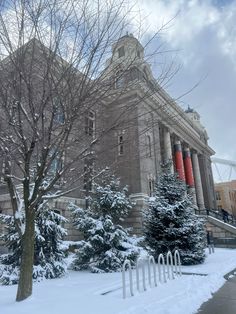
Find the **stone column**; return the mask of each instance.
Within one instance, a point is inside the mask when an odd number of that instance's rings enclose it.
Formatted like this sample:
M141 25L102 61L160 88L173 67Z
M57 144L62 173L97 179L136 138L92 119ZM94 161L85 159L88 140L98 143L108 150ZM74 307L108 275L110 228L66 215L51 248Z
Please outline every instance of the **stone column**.
M143 235L143 210L147 208L148 204L147 199L148 201L149 196L143 193L134 193L136 194L131 194L129 197L131 201L131 202L135 204L133 208L129 213L128 217L125 218L124 222L122 222L122 225L127 228L132 228L131 234L139 235L139 236Z
M164 128L163 134L164 150L164 161L166 162L170 160L172 161L171 168L171 173L174 173L173 160L172 154L171 139L170 133L168 129L166 128Z
M192 165L190 149L187 147L185 148L184 149L184 167L185 171L186 183L190 188L193 188L194 186L194 179Z
M200 210L206 209L205 208L204 199L202 185L200 170L199 165L198 157L197 153L193 153L192 156L193 170L195 183L196 195L197 200L197 204Z
M195 185L193 171L190 148L186 147L184 149L184 166L186 179L186 183L188 186L188 191L191 196L192 196L193 202L196 206L197 205L196 196Z
M175 159L176 171L178 174L178 176L181 180L186 181L185 174L183 159L182 149L181 144L179 140L178 139L175 143L174 147L175 149Z

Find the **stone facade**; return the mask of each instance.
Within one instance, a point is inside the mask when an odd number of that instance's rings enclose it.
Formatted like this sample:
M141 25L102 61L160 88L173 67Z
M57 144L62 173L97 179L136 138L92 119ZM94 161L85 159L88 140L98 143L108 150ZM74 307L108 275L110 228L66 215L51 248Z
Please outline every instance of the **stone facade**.
M215 187L216 196L217 208L219 210L223 209L222 208L226 210L230 213L234 215L236 218L236 180L231 180L233 181L217 183L216 182Z
M207 231L209 231L215 245L215 246L220 247L229 247L236 248L236 227L225 223L213 217L208 216L204 218L206 219L205 226Z
M159 175L161 162L172 160L172 172L177 171L181 179L185 181L189 191L193 195L199 210L216 207L210 157L215 153L208 145L208 138L205 128L201 125L199 114L190 108L185 111L161 88L154 78L150 66L144 59L144 49L137 39L130 35L126 35L118 40L112 47L112 56L107 62L107 68L103 74L106 80L114 81L114 88L110 90L100 106L94 106L94 133L102 132L104 128L110 129L100 140L98 144L94 146L94 166L96 170L109 166L120 177L122 185L128 185L131 200L135 202L134 208L124 225L133 226L133 233L142 234L142 210L146 205L146 198L152 194L155 182ZM53 207L66 217L68 217L67 205L70 200L84 206L83 198L87 192L83 190L83 179L79 189L69 195L72 198L63 198L56 201ZM3 213L12 212L9 200L5 194L0 196L0 206ZM80 234L67 225L69 231L68 240L76 240L80 238ZM83 163L78 162L78 170L83 168ZM80 118L78 125L84 124L84 118ZM84 127L79 127L80 132L85 131L89 133ZM2 184L1 190L4 191L4 184ZM71 157L65 155L65 159Z
M210 157L215 153L208 145L208 138L206 130L201 124L199 113L189 108L185 111L181 109L175 101L158 85L153 76L149 65L144 58L144 50L138 40L131 35L127 35L119 39L112 49L112 57L107 62L110 72L114 77L118 77L118 83L111 97L115 97L123 88L118 100L109 104L109 112L105 124L113 124L118 115L122 117L122 122L103 142L103 152L109 146L109 153L102 156L103 165L114 164L116 173L121 179L123 184L127 184L131 194L140 193L151 196L153 189L153 183L158 177L160 170L160 163L170 159L173 161L173 171L177 171L181 179L185 180L196 200L196 204L200 210L207 208L215 208L216 204L215 199L214 188ZM126 65L129 60L132 60L132 65L127 72ZM122 153L118 150L122 144ZM122 74L122 66L126 69ZM122 56L118 53L122 49ZM118 143L120 138L123 143Z

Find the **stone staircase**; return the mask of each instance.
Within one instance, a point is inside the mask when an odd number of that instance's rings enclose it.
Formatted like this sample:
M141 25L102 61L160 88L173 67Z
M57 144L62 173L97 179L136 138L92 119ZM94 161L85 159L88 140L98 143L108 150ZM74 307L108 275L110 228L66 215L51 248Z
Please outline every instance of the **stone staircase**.
M211 234L213 238L214 243L216 247L236 248L236 227L235 222L234 220L230 220L226 222L220 217L208 212L208 215L203 215L203 216L206 220L206 228Z

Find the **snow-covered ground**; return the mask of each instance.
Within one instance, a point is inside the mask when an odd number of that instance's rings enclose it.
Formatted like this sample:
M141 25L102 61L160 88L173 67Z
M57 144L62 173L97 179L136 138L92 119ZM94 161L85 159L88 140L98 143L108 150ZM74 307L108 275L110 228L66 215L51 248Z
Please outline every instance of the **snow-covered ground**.
M208 274L208 276L188 275L184 275L174 280L171 280L164 284L158 284L158 287L149 289L145 292L139 293L135 290L135 295L122 300L121 277L121 273L95 274L84 272L78 272L70 271L64 278L51 280L46 280L42 282L34 284L33 296L25 301L18 303L14 301L16 293L16 286L0 286L0 313L3 314L66 314L74 313L85 314L188 314L195 313L202 303L211 297L211 294L220 288L225 281L222 276L236 267L236 250L224 249L216 249L215 254L209 255L203 265L195 266L182 267L183 272L190 272L202 274ZM102 294L112 290L113 291L102 296Z

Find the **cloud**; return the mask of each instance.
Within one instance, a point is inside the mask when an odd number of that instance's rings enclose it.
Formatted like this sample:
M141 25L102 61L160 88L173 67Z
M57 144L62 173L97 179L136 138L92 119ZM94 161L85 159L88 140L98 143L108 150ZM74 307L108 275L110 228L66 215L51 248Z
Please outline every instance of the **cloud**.
M165 23L175 17L159 40L165 41L169 49L178 50L178 58L182 66L181 70L172 81L172 83L168 90L171 95L177 97L187 91L199 81L201 81L198 87L180 101L180 105L186 108L188 104L200 113L202 121L208 132L210 139L209 143L216 152L216 156L231 160L236 160L236 145L234 145L236 134L235 119L236 115L235 96L236 68L236 1L184 0L167 1L165 0L147 0L143 1L139 0L139 4L143 15L147 17L144 24L144 28L148 29L149 34L153 33ZM153 66L153 72L158 71Z

